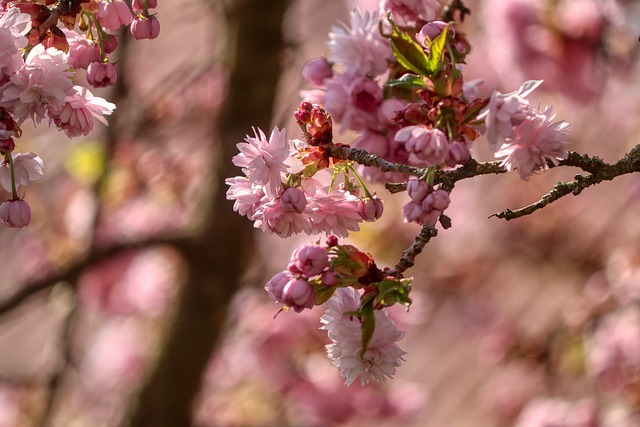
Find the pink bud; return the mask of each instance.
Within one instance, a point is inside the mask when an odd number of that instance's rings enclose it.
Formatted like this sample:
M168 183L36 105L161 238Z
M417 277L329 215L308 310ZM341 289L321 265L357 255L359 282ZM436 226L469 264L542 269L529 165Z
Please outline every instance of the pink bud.
M411 178L407 184L407 192L410 198L414 201L419 202L425 198L430 191L429 187L425 181L415 178Z
M307 204L307 200L304 193L301 189L292 187L284 191L280 198L280 203L284 211L289 213L294 212L302 212L305 208Z
M326 286L333 286L337 284L338 282L338 275L334 272L330 270L326 270L328 271L323 272L321 276L321 283Z
M324 84L324 80L332 77L333 73L332 72L331 65L327 59L322 57L312 59L305 64L302 69L302 75L305 80L315 87L322 87Z
M87 82L92 86L98 88L110 86L114 85L117 80L117 72L116 68L112 63L106 62L92 62L87 69Z
M432 204L433 208L441 212L445 210L449 206L450 202L449 194L443 190L436 190L431 194L432 198Z
M296 249L293 253L288 268L292 273L302 275L308 278L320 274L323 270L329 266L328 256L326 250L320 246L307 244Z
M23 200L7 200L0 205L0 219L6 226L14 228L20 228L28 225L31 220L31 211L27 202Z
M360 201L358 205L358 212L363 220L372 222L380 218L382 215L384 207L383 206L382 200L374 196L373 198L368 199Z
M132 21L133 17L128 5L122 0L114 0L107 2L98 2L98 10L96 15L100 24L105 28L114 31L119 29L123 25L129 25Z
M286 305L292 308L297 312L301 312L305 308L313 308L315 301L315 295L312 287L305 279L291 279L284 287L282 293L282 302Z
M160 26L159 22L155 16L151 16L147 17L139 17L134 19L130 27L130 31L134 38L138 40L147 39L153 39L158 37L160 30Z
M293 275L288 271L282 271L273 276L265 285L265 289L271 298L276 301L282 301L283 299L282 290L283 292L284 287L290 280L294 279Z
M144 9L144 0L133 0L132 7L134 11L143 11ZM157 8L157 0L147 0L147 8L149 9L153 9Z
M102 42L102 46L104 50L105 53L110 53L114 52L118 45L118 41L116 37L117 36L107 34L103 36Z
M453 167L459 164L465 164L471 157L469 149L465 143L456 141L449 145L449 150L448 157L446 163L448 166Z
M334 235L329 235L326 240L326 245L329 247L334 247L338 245L338 237Z

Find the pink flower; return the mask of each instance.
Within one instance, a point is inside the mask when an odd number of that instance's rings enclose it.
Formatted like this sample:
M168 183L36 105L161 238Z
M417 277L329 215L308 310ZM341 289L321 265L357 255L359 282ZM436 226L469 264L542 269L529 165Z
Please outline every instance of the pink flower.
M60 111L52 112L50 116L52 120L58 128L62 129L65 133L70 138L82 135L87 135L93 131L95 126L95 119L107 126L108 122L103 116L112 114L116 106L99 97L94 97L92 93L86 88L79 86L74 86L75 93L68 96L65 100L65 104Z
M380 35L379 28L379 17L377 12L363 14L356 8L350 15L350 27L332 27L329 37L328 46L332 53L331 62L342 64L345 73L362 76L371 75L377 76L383 74L387 69L388 61L394 60L389 42Z
M69 55L68 62L71 67L78 69L87 69L91 63L101 61L100 46L93 41L88 39L83 35L81 35L74 31L63 30L69 45Z
M121 0L112 0L108 1L102 1L98 3L98 10L96 15L101 26L107 29L114 31L118 30L122 25L127 26L132 22L133 16L131 11L125 1Z
M366 199L360 201L358 205L358 210L363 220L371 222L378 220L382 215L384 208L382 200L381 200L375 196L371 198Z
M68 71L67 55L54 48L45 49L43 45L37 45L31 49L22 68L11 77L9 82L0 87L0 106L13 111L15 119L20 123L30 116L37 124L45 115L45 105L52 109L58 109L62 107L65 99L72 89L73 84L70 78L74 73Z
M231 178L226 178L225 183L231 187L227 191L226 196L227 200L235 200L233 209L241 215L252 218L264 195L263 187L258 185L253 185L246 177L235 177Z
M294 278L287 283L282 290L282 298L281 302L287 306L293 308L296 312L300 312L307 308L313 308L315 301L315 295L312 287L305 279L299 278Z
M315 87L323 87L325 79L331 78L333 74L331 65L326 58L322 57L312 59L305 64L302 69L302 75L305 80Z
M443 190L431 188L425 181L413 178L408 183L407 192L411 199L408 203L403 206L403 214L405 222L414 222L421 225L429 225L433 227L442 213L448 206L450 202L449 194Z
M312 223L311 233L316 234L324 232L330 234L334 234L340 237L347 237L350 231L359 231L359 224L362 220L358 208L359 199L355 196L345 192L338 191L334 191L329 194L319 191L309 202L307 209L311 211L309 215Z
M13 228L21 228L29 225L31 218L31 211L27 202L23 200L7 200L0 205L0 220L7 226Z
M35 181L41 179L43 176L43 162L41 158L34 153L28 152L30 153L12 153L12 160L14 168L14 176L16 188L27 185L31 181ZM7 192L12 192L11 179L11 173L9 164L7 161L3 161L0 165L0 183Z
M133 10L136 11L143 11L144 9L144 0L133 0L132 5ZM157 8L157 0L147 0L147 7L148 9L152 9Z
M528 101L524 98L543 83L541 80L524 82L518 90L507 94L503 94L494 90L489 103L485 109L478 115L478 119L484 119L488 139L490 147L494 152L500 148L507 138L512 138L516 135L513 127L523 122L525 118L533 113Z
M154 39L158 37L160 30L160 24L157 18L155 16L143 17L145 16L134 19L130 27L130 31L133 37L138 40L147 39Z
M563 121L552 123L553 117L550 106L543 113L528 117L515 128L515 137L506 139L500 150L495 153L496 158L507 156L501 164L509 171L517 170L523 180L527 180L535 171L547 169L547 160L557 165L559 160L565 159L567 155L565 135L564 130L570 125Z
M284 191L280 197L280 202L283 210L287 212L303 212L307 204L307 200L303 191L299 188L291 187Z
M252 183L263 185L266 196L272 201L279 196L283 189L282 182L282 173L287 172L287 166L285 162L289 157L290 149L286 139L286 131L274 127L268 141L262 129L254 129L254 137L246 136L245 141L237 144L240 154L233 157L232 161L236 166L241 167L245 174Z
M265 285L265 289L269 295L274 301L279 302L283 302L283 289L287 283L295 278L291 272L287 270L275 274Z
M2 14L0 18L0 79L4 76L13 74L19 70L22 66L23 62L20 49L26 46L28 40L23 36L31 26L31 19L30 15L20 12L18 8L12 7Z
M395 135L395 140L404 144L406 149L409 153L409 161L414 164L421 166L436 166L442 164L447 160L449 153L449 142L447 137L443 132L438 129L430 129L424 126L408 126L399 130Z
M117 78L117 70L114 64L107 62L98 61L100 62L94 62L89 65L87 69L87 81L92 87L99 88L106 87L115 85Z
M437 1L433 0L382 0L380 3L380 8L383 13L390 11L394 20L401 26L414 26L418 23L424 21L431 21L435 19L438 11L440 10L440 6Z
M306 244L298 248L293 253L287 269L293 273L301 275L308 278L318 275L329 266L329 261L327 252L322 246Z
M256 208L254 214L251 218L254 222L254 227L259 228L264 232L269 232L274 233L280 237L285 238L303 232L309 234L311 230L311 224L310 224L307 211L301 212L295 211L289 212L285 210L279 200L270 200L265 197L261 201Z
M360 294L356 291L343 288L339 288L326 304L325 314L321 317L322 329L327 331L332 344L327 345L327 352L334 366L338 368L347 385L352 384L359 376L362 385L366 384L372 379L378 382L383 382L388 378L392 378L406 353L395 343L404 337L404 332L398 330L393 322L384 310L375 310L375 331L363 355L362 353L362 339L361 324L358 318L344 313L356 311L360 303Z
M379 121L377 108L382 100L382 90L375 81L369 78L360 76L356 77L340 74L324 81L326 88L324 104L325 109L331 114L333 119L344 127L353 130L365 130L369 129L378 130L384 127Z

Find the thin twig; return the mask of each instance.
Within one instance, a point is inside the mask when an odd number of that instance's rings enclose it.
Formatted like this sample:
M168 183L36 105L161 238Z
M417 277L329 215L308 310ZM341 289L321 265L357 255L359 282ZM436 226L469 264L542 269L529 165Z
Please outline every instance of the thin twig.
M391 272L392 275L399 276L414 265L416 256L420 254L428 242L437 235L437 230L428 225L423 225L423 226L420 232L416 237L411 247L404 251L401 258Z

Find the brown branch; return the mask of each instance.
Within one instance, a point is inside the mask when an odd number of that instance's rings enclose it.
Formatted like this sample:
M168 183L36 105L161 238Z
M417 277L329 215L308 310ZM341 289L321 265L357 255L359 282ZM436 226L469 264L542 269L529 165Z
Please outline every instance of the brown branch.
M437 235L437 230L428 225L424 225L419 233L416 237L411 247L404 251L400 260L392 270L390 275L398 276L404 273L408 269L412 267L415 263L415 258L419 255L430 240Z
M375 167L379 169L383 172L398 172L410 175L421 176L425 174L427 169L424 168L395 163L385 160L378 156L367 152L366 150L349 147L333 145L330 149L330 153L332 157L343 160L349 160L368 167Z
M578 195L588 187L598 184L603 181L610 181L617 177L631 173L640 172L640 145L635 147L626 155L614 164L608 164L596 157L591 157L570 152L566 160L561 161L558 166L575 166L592 173L585 175L575 175L573 180L569 182L560 181L555 184L553 189L546 194L538 201L530 205L514 210L509 209L492 215L498 218L509 220L525 216L545 207L550 204L569 194Z

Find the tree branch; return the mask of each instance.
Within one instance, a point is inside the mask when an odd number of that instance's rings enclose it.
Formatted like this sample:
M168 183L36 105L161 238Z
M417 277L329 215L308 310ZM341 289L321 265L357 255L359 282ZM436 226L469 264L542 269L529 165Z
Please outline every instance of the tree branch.
M424 225L419 233L416 237L411 247L404 251L400 260L392 270L390 275L399 276L414 265L416 256L420 254L426 245L433 237L437 236L437 230L428 225Z

